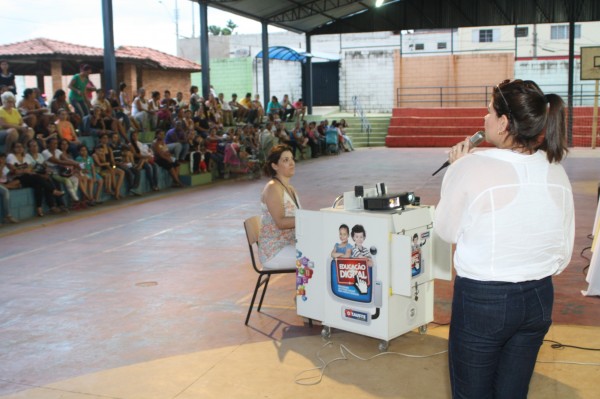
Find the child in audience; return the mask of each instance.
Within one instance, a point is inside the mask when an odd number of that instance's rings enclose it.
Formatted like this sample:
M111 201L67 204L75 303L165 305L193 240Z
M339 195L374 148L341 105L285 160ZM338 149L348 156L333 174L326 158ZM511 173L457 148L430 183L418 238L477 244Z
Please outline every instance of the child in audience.
M134 160L138 169L144 168L148 180L153 191L159 191L158 182L158 167L155 163L153 154L148 145L140 142L138 138L138 131L131 132L131 147Z
M90 206L101 204L100 197L102 192L103 182L102 178L96 171L93 158L89 155L87 147L84 145L80 145L79 150L79 156L74 160L79 163L81 168L81 175L85 177L80 185L82 192L87 193L87 198L92 198ZM94 186L97 182L97 189L94 195Z
M0 201L2 201L2 209L4 210L4 214L3 223L18 223L18 220L10 214L10 196L9 189L15 189L20 187L20 182L17 180L12 180L10 175L10 171L6 165L6 153L0 153Z

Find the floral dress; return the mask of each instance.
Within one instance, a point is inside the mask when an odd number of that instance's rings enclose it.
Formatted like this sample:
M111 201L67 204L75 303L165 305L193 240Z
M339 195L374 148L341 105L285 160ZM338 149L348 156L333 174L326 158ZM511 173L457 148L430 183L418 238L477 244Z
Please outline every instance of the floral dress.
M259 260L264 264L276 255L286 246L291 245L295 246L295 229L286 229L282 230L278 228L271 215L265 203L261 201L261 227L259 235L258 246ZM295 211L299 208L286 190L283 195L283 201L286 218L295 216Z

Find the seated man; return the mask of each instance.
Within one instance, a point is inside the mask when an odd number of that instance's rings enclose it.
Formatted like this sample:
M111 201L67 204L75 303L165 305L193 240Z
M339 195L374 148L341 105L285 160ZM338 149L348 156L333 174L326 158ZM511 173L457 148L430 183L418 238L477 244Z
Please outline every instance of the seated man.
M302 97L292 104L295 110L295 114L298 116L298 120L304 120L304 117L306 114L307 107L304 105Z
M189 144L185 130L182 121L179 120L175 122L175 127L168 130L165 136L164 141L168 148L170 153L179 161L184 161L189 151Z
M278 101L278 99L276 96L272 96L272 97L271 101L267 104L267 111L266 111L268 116L273 116L278 115L280 120L282 118L283 114L283 110L281 105Z
M285 94L282 101L281 105L283 110L283 115L282 120L285 121L289 118L291 120L293 120L294 116L295 110L288 95L286 94Z
M233 113L233 117L236 118L236 119L238 123L243 121L245 116L246 116L247 110L246 108L237 101L237 95L238 94L234 93L232 95L232 99L229 103Z
M252 96L251 93L247 93L244 99L241 100L239 104L247 110L247 112L245 122L248 123L254 123L256 118L257 118L258 112L256 107L252 100Z

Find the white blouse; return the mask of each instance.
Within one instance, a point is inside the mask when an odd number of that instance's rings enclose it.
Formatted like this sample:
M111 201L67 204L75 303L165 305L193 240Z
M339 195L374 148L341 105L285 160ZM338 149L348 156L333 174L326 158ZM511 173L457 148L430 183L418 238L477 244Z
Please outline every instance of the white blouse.
M560 273L568 265L572 254L574 238L574 209L572 189L564 168L559 164L548 162L544 151L538 151L530 156L508 150L492 149L463 157L452 164L444 177L441 192L441 198L435 213L434 229L443 240L457 244L454 256L454 265L459 276L484 281L518 282L541 279L547 276Z

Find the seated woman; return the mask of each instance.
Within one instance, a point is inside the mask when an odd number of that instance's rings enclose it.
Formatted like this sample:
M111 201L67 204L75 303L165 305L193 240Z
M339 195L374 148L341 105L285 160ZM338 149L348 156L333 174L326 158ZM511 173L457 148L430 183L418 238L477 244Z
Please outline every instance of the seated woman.
M35 98L33 89L28 88L24 90L22 99L18 104L19 111L23 116L23 120L28 126L37 131L44 131L50 120L53 115L51 114L49 109L41 106L36 98Z
M134 99L131 106L132 107L131 114L138 123L142 131L151 131L149 108L148 102L145 97L146 92L144 88L140 87L138 90L138 95Z
M57 116L59 115L59 110L62 109L66 110L68 112L70 121L75 127L80 128L82 119L78 114L72 111L66 97L66 92L61 89L57 89L50 103L50 109L51 113Z
M94 107L90 115L85 116L83 120L84 131L86 135L98 137L102 135L112 134L114 131L107 129L104 118L102 116L102 110L98 107Z
M19 180L12 179L12 174L11 176L10 171L6 165L6 153L0 153L0 199L2 207L4 214L3 223L18 223L18 220L10 214L10 194L9 190L12 189L20 188L20 184Z
M13 93L9 91L5 91L0 97L2 104L0 108L0 144L4 140L5 149L10 150L13 146L14 142L18 141L22 143L26 143L34 137L34 130L25 123L19 111L15 107L16 99Z
M96 164L100 169L101 176L104 177L106 184L106 192L114 196L117 201L121 198L121 190L125 177L125 173L122 169L118 168L114 156L113 151L110 145L110 135L101 135L99 138L99 143L96 147L93 157ZM102 151L98 151L101 147Z
M153 191L159 191L158 182L158 167L154 161L154 157L150 149L147 144L144 144L139 141L139 133L136 131L132 131L130 143L135 163L137 168L144 168L147 178Z
M213 122L221 130L223 126L222 120L221 105L218 100L214 96L212 93L208 95L208 98L205 103L205 108L208 112L208 116L209 120Z
M40 148L36 139L32 139L27 144L27 148L28 152L25 157L27 163L31 166L33 171L51 183L54 189L53 194L56 198L56 204L64 211L68 211L64 203L63 198L64 194L59 183L52 178L50 169L49 168L44 157L40 151Z
M71 156L74 157L78 155L78 149L81 144L78 138L75 128L69 119L69 115L66 109L58 109L58 120L56 124L57 131L59 139L67 141L67 149ZM65 151L62 147L60 151Z
M232 142L226 144L224 154L224 160L226 175L230 173L243 174L248 174L253 175L259 166L258 162L249 159L249 155L245 148L240 145L238 134L234 134Z
M53 213L59 213L60 209L56 205L55 195L59 196L63 194L62 192L57 192L51 182L33 170L33 162L28 164L23 144L16 142L13 145L12 151L7 157L7 165L14 179L19 180L21 186L33 188L37 215L44 216L42 205L43 198Z
M160 109L160 91L154 91L151 93L151 97L148 101L148 107L147 111L151 129L156 129L158 126L158 113Z
M100 114L104 121L105 126L110 127L111 131L119 133L120 137L124 142L128 142L127 131L126 133L125 125L120 122L118 118L113 115L113 110L110 101L105 97L105 93L103 89L96 89L96 99L91 103L95 110L96 106L101 110Z
M112 115L125 127L125 132L129 132L133 127L133 130L140 130L139 125L137 125L137 122L133 122L130 118L129 115L121 105L116 91L112 89L108 91L108 100L112 109Z
M53 138L47 141L48 148L42 152L42 154L50 171L51 177L57 182L63 185L69 194L73 203L73 208L77 209L86 205L81 203L77 191L79 179L78 179L77 175L80 169L79 164L73 160L68 158L58 147L58 138Z
M79 170L73 173L77 179L77 186L83 195L84 201L78 206L81 207L85 202L85 205L94 206L95 204L93 198L89 189L88 174L83 170L83 166L78 162L75 159L70 153L69 149L70 143L64 139L60 139L59 144L59 148L60 150L67 160L73 161L79 163ZM75 151L79 152L79 147L83 146L83 144L80 144Z
M301 207L295 190L289 182L295 171L295 165L293 153L290 147L283 145L277 145L272 149L267 158L263 172L272 179L266 184L261 197L261 228L259 233L258 246L259 258L265 268L277 269L294 267L296 260L295 237L295 211Z
M152 144L152 150L154 154L154 159L156 164L168 171L174 182L172 187L183 187L183 185L179 179L179 162L173 158L167 146L164 141L164 131L158 129L155 134L155 139Z

